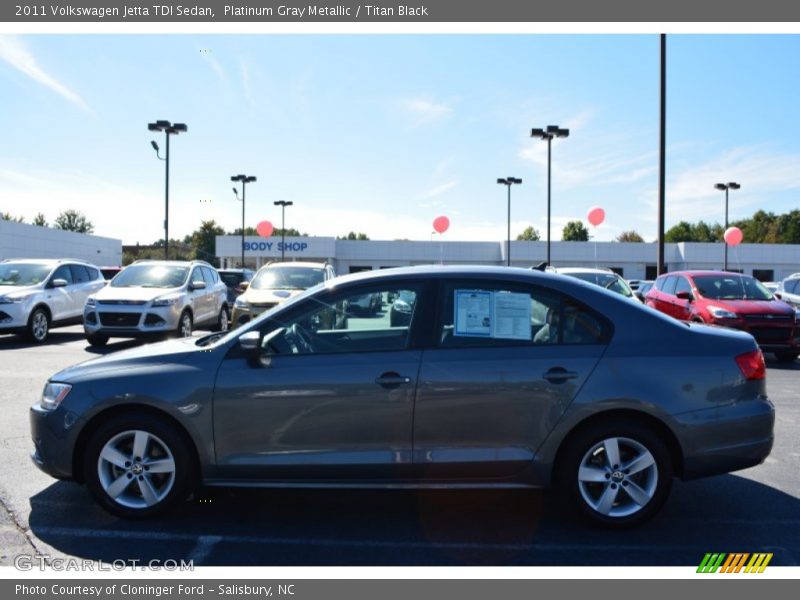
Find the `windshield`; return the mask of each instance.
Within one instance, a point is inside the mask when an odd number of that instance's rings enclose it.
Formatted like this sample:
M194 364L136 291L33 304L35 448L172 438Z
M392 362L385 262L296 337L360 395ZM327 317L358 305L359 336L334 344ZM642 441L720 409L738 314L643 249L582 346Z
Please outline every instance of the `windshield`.
M188 266L154 265L131 265L123 270L108 284L113 287L139 287L170 288L182 286L185 282L189 270Z
M324 270L310 267L268 267L258 272L250 284L250 289L268 290L275 289L306 289L314 286L324 281Z
M38 264L22 263L0 264L0 286L28 286L35 285L45 280L51 270L51 266Z
M709 299L752 300L771 300L774 296L758 280L745 276L725 274L715 275L693 276L694 282L701 296Z
M613 273L575 272L577 273L567 273L565 274L599 286L627 297L631 297L632 293L629 287L620 277Z

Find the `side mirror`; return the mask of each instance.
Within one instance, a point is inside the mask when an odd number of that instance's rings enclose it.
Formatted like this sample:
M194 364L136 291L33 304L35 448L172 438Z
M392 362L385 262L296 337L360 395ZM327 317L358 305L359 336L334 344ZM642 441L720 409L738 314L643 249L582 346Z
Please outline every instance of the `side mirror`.
M238 288L240 291L244 292L249 286L249 281L243 281L239 283Z
M196 282L192 282L189 287L193 290L201 290L206 288L206 283L203 281L200 281Z
M68 282L64 279L58 278L60 279L55 279L51 282L50 286L54 288L60 287L64 287L68 285Z
M694 299L692 293L687 291L680 291L676 293L676 297L680 299L690 301L690 302Z
M248 331L239 337L239 346L246 354L250 355L254 354L259 350L260 344L260 333L257 331Z
M778 292L776 292L773 294L776 299L781 300L782 300L782 294Z

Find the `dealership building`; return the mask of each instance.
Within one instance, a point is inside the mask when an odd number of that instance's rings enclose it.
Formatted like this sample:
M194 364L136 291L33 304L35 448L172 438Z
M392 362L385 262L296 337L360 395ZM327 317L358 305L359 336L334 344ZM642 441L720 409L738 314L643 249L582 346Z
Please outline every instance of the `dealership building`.
M0 220L0 259L31 258L66 258L83 260L100 267L107 266L118 266L122 264L122 242L118 239L80 233L10 221Z
M271 261L281 260L282 249L287 261L297 260L327 262L340 274L402 266L432 264L450 264L505 265L507 261L507 242L433 241L365 241L339 240L329 237L287 237L283 249L281 238L264 238L247 236L244 241L245 261L249 267L259 267ZM583 242L560 242L551 243L552 264L556 267L599 267L612 269L627 279L654 279L656 273L657 247L655 243ZM728 268L758 277L763 281L777 281L793 273L800 272L800 245L741 244L728 250ZM725 246L721 243L677 243L665 245L665 261L669 271L688 269L722 269ZM546 260L547 242L512 241L510 249L512 266L529 267ZM223 267L239 267L241 262L242 242L241 236L217 236L216 253Z

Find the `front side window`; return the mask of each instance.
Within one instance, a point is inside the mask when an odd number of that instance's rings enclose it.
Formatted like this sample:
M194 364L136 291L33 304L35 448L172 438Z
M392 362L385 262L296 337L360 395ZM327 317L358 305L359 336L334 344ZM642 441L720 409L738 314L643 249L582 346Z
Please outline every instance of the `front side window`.
M150 265L130 265L116 275L109 285L113 287L141 287L164 288L180 287L185 283L189 270L187 266L157 265Z
M678 277L675 290L676 295L679 292L686 292L691 293L692 291L691 285L690 285L688 280L684 277Z
M550 290L525 286L512 286L464 282L455 282L444 285L442 320L439 330L439 346L443 348L486 347L517 345L587 344L605 343L609 330L603 319L574 300Z
M47 265L24 263L6 263L0 265L0 286L29 286L38 284L45 280L51 268Z
M73 284L73 278L71 270L68 265L61 265L54 273L51 282L57 279L61 279L66 281L68 286L69 285Z
M206 284L203 276L202 267L195 267L192 273L191 280L191 284L193 285L201 283Z
M289 318L282 320L281 313L272 317L261 343L262 351L275 355L347 353L354 352L399 351L408 348L411 327L414 320L420 291L419 286L418 285L369 287L350 292L341 292L334 295L318 294L308 299L294 310ZM364 308L368 306L373 307L369 312Z

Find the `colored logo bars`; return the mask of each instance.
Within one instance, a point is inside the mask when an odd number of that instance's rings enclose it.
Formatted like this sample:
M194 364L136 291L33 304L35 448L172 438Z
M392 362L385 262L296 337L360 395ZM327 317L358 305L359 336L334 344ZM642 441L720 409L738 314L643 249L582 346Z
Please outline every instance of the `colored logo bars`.
M718 571L721 573L738 573L742 571L745 573L763 573L773 556L773 553L706 553L696 572L699 573L715 573Z

